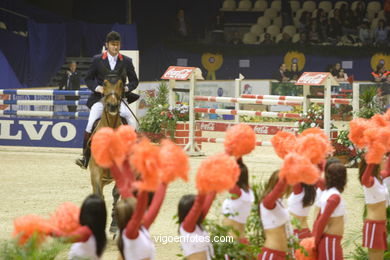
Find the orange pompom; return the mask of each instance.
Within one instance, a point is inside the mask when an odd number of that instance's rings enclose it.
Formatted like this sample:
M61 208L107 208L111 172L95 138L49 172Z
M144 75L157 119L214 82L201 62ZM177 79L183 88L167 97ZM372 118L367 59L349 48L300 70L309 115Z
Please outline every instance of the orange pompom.
M314 237L304 238L300 243L300 247L301 245L305 250L307 252L307 256L305 255L301 249L299 249L295 250L295 256L297 260L313 260L317 259L317 255L315 249L315 242Z
M367 145L368 150L365 156L367 163L372 164L378 164L382 161L384 154L388 151L387 147L388 139L390 136L389 130L386 129L373 127L368 129L364 131L364 140Z
M369 120L361 118L357 118L350 121L350 132L348 136L349 139L359 148L363 148L366 144L364 138L364 131L368 129L370 126Z
M127 157L128 148L125 146L125 142L120 138L122 137L116 133L118 132L114 132L114 135L111 136L110 144L108 148L110 155L111 160L121 169L123 164L123 163Z
M320 172L318 168L307 158L303 156L296 153L290 153L284 157L284 161L279 173L279 177L285 178L288 184L293 185L300 183L312 184L316 183L320 176Z
M226 154L220 154L212 156L205 159L200 166L197 172L196 179L196 186L199 192L205 193L210 192L222 192L226 190L231 189L236 183L240 174L240 170L236 160Z
M25 215L14 220L14 229L13 236L18 237L18 241L20 245L24 245L27 240L35 233L37 234L38 243L42 243L46 235L50 233L53 229L48 220L38 216L34 215Z
M52 225L58 229L66 234L72 233L74 231L81 226L79 222L80 210L80 208L74 204L70 202L66 202L62 204L61 204L51 216L50 221Z
M281 158L283 159L287 154L294 151L297 140L296 136L291 133L287 132L279 131L272 137L271 142L277 155Z
M111 167L113 163L109 150L109 148L111 144L111 139L113 135L114 137L114 131L113 129L108 127L104 127L95 133L92 138L91 147L91 151L94 159L98 165L105 168L109 168Z
M375 126L376 127L385 127L389 126L389 122L387 122L384 116L380 114L376 114L369 119L371 120L369 120L373 127Z
M318 164L323 161L324 161L328 154L327 153L328 147L326 141L317 134L307 134L304 136L300 136L297 140L297 144L295 148L296 153L297 153L308 158L313 164Z
M233 126L226 131L225 141L224 142L225 150L228 155L235 156L236 158L240 158L244 155L248 154L254 150L256 143L256 135L253 129L248 125L242 123Z
M123 144L126 149L126 154L129 155L131 151L133 145L136 143L137 139L137 134L132 126L128 125L122 125L117 128L116 133L120 138Z
M130 158L130 162L133 167L140 173L142 177L142 181L135 184L139 187L137 188L148 191L155 191L159 184L159 179L161 167L159 156L159 149L154 145L146 138L142 138L141 141L133 146L133 152Z
M163 182L168 184L174 180L178 177L182 178L186 183L188 180L189 163L188 156L182 148L178 146L168 139L164 139L161 143L160 153L161 171L162 176L161 177Z
M326 155L327 156L333 153L334 150L329 139L323 130L317 127L312 127L314 128L309 128L304 130L299 136L300 137L302 137L313 134L316 135L324 141L326 145L326 151L324 152Z

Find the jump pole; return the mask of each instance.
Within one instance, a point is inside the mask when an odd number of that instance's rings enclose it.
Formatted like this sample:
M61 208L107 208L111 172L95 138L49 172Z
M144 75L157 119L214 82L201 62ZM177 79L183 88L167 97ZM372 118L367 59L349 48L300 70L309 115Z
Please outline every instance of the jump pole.
M242 74L239 74L239 78L236 78L235 81L235 97L238 98L240 97L241 89L241 84L244 77ZM235 103L235 110L240 110L240 105L237 101L237 103ZM239 115L236 115L235 118L235 122L238 123L239 123Z

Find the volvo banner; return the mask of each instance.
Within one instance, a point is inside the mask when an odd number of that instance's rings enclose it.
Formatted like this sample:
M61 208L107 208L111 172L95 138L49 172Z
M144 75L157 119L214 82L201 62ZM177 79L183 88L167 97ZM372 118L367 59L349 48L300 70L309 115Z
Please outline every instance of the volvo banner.
M57 119L25 118L12 118L0 117L0 145L9 146L24 146L47 147L76 148L82 148L83 134L88 120Z

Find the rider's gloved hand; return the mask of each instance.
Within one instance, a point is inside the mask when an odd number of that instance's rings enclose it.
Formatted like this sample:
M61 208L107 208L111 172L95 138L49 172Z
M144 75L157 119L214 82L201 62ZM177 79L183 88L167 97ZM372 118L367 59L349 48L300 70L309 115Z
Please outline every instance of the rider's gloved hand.
M95 92L102 93L102 95L104 90L103 86L98 85L95 89Z

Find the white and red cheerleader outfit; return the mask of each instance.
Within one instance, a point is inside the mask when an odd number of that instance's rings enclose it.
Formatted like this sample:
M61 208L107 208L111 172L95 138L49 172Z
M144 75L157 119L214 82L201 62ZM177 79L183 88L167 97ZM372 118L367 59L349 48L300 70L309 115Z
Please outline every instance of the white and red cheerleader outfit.
M312 206L304 207L303 206L303 199L305 195L305 192L301 184L297 184L293 186L293 191L290 195L287 201L287 205L288 211L298 216L303 217L307 217L309 214L311 207ZM305 228L297 229L299 228L294 228L294 234L299 240L312 236L312 234L309 228Z
M202 229L202 227L197 224L199 220L202 221L204 220L211 206L216 194L214 192L207 194L198 194L195 200L191 209L180 226L179 231L181 236L180 241L184 256L187 257L193 254L202 252L206 253L207 260L211 260L214 255L213 247L210 240L210 236L208 232Z
M68 254L68 259L72 260L73 259L85 259L98 260L102 259L96 254L97 247L95 238L91 230L86 226L82 226L72 233L68 235L56 234L56 236L67 237L71 239L73 243Z
M266 196L260 204L260 215L264 230L277 228L283 225L289 224L290 220L288 210L284 207L281 199L280 199L287 186L287 182L283 179L279 179L273 190ZM262 253L258 255L258 260L286 260L287 253L283 251L276 250L265 247L262 248Z
M320 212L316 221L314 225L313 233L315 238L315 243L317 250L318 256L318 260L339 260L343 259L343 253L341 245L342 236L324 233L324 230L330 217L336 217L345 216L345 206L344 202L341 197L340 192L334 187L323 191L320 200L319 198Z
M372 175L373 170L376 165L372 164L368 164L361 180L365 198L365 204L374 204L379 203L385 201L388 206L389 195L388 190L385 184L380 183L378 179ZM366 247L370 249L387 250L387 241L386 220L375 220L365 219L363 229L363 247Z
M252 190L250 189L246 191L242 189L237 185L228 191L232 196L229 198L225 199L222 205L222 213L227 216L228 219L235 221L242 224L246 224L246 221L251 211L252 205L254 201L254 195Z

